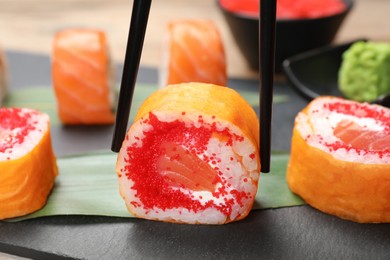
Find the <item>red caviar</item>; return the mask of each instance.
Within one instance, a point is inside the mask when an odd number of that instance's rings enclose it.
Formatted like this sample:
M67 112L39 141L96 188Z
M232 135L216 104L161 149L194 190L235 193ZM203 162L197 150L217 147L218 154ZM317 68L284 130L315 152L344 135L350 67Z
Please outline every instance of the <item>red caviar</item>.
M1 108L0 111L0 152L4 153L8 149L12 148L16 144L22 144L26 136L31 131L35 130L35 126L31 125L30 119L31 121L31 115L22 113L22 110L18 108Z
M345 3L341 0L278 0L277 3L277 15L276 13L278 19L290 19L311 18L315 18L333 15L343 12L346 8ZM228 10L233 12L240 13L252 16L258 17L260 8L259 9L260 1L258 0L220 0L221 6Z
M390 134L390 114L386 113L384 109L376 109L374 106L362 103L354 103L336 102L324 104L324 108L332 112L336 112L348 115L352 115L359 118L371 118L376 120L380 122L385 127L384 132Z
M228 129L218 130L215 123L206 123L202 120L202 127L189 126L178 120L171 122L161 122L153 113L149 113L149 123L154 129L145 133L141 147L134 145L127 147L128 160L123 172L126 177L134 181L134 185L130 188L136 191L136 195L142 203L145 210L151 210L156 207L165 210L180 207L195 212L211 207L215 208L226 215L230 215L235 200L239 203L249 195L234 190L229 192L236 199L225 199L225 204L215 203L211 200L201 204L189 190L204 190L212 192L213 196L217 197L228 194L226 181L222 181L220 177L221 171L217 168L211 168L209 162L220 160L215 153L208 157L204 155L202 161L198 156L205 152L209 139L214 136L221 137L228 143L235 141L241 142L242 137L230 133ZM185 166L184 174L177 172L172 168ZM216 183L223 183L217 190ZM189 165L185 165L188 160L193 160ZM180 187L186 188L186 192L181 191ZM201 175L191 177L191 173ZM195 169L204 169L199 172ZM182 166L176 165L182 162ZM132 203L136 207L140 205Z
M390 114L386 113L384 109L378 109L374 106L362 103L332 102L334 103L327 103L323 105L324 109L334 112L341 113L347 115L351 115L358 118L370 118L375 120L385 128L381 131L376 131L370 130L363 126L361 126L354 122L349 120L343 120L338 123L333 131L335 136L341 140L333 143L326 143L324 144L333 150L344 149L348 151L352 149L356 150L356 152L360 154L375 153L381 158L386 154L390 154Z

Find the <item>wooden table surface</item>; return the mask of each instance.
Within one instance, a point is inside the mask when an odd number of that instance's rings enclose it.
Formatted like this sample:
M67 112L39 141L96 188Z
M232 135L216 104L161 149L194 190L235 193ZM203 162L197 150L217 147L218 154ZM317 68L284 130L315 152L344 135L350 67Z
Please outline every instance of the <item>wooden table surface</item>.
M20 1L10 0L0 0L0 44L3 48L13 50L30 51L36 53L50 54L52 41L54 33L60 29L72 27L89 27L103 29L109 37L111 52L115 61L123 63L132 5L132 1L128 0L27 0ZM174 19L209 19L214 21L220 29L226 50L229 76L255 78L257 73L250 70L237 47L228 29L224 19L214 0L153 0L142 57L141 65L158 66L161 60L161 40L167 22ZM339 42L351 40L361 37L365 37L374 40L390 42L390 0L355 0L355 5L352 12L345 21L334 42Z

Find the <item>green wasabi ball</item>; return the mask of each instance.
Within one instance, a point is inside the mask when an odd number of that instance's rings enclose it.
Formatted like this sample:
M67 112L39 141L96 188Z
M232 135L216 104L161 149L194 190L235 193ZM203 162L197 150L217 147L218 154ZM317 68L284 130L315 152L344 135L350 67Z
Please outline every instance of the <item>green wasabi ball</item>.
M374 100L384 94L390 93L390 44L385 43L367 42L356 42L345 52L343 54L341 67L339 71L339 88L343 95L349 99L360 101L365 101L369 102Z

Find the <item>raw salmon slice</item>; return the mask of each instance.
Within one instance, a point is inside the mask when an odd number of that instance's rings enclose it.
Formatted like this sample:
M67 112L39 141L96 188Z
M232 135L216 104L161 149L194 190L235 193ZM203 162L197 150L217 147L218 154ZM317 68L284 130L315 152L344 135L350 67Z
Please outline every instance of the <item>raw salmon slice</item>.
M52 149L50 133L49 116L34 110L23 108L0 108L0 219L8 218L25 215L33 212L43 207L54 184L54 181L58 173L55 156Z
M213 169L212 169L208 163L202 160L188 150L177 144L165 142L160 146L164 153L158 158L156 166L159 170L159 173L164 176L164 179L173 187L180 187L197 191L205 191L214 192L217 181L217 172Z
M256 114L249 104L236 92L228 88L209 84L197 83L187 83L168 86L159 90L146 99L137 114L135 121L129 130L118 156L117 169L120 191L128 209L133 214L142 218L172 222L210 224L221 224L242 219L250 212L256 195L260 169L258 146L259 123Z
M206 20L176 20L169 23L167 27L167 31L164 39L163 48L163 56L159 76L159 86L162 87L170 84L174 84L192 82L198 82L209 83L217 85L226 86L227 82L226 60L223 43L218 29L213 22Z
M390 133L385 132L381 131L368 130L367 127L363 127L353 121L347 120L341 120L336 126L333 134L343 142L351 145L351 147L361 150L372 151L385 151L390 149Z
M324 212L346 219L358 222L390 222L390 110L384 107L329 97L321 97L314 100L296 116L292 140L290 159L287 172L287 180L291 190L302 197L308 204Z
M54 88L57 100L58 111L60 120L65 124L110 124L114 122L115 116L113 111L114 93L114 70L110 59L107 40L104 32L98 30L88 29L68 29L58 32L55 36L53 44L52 69L52 75Z

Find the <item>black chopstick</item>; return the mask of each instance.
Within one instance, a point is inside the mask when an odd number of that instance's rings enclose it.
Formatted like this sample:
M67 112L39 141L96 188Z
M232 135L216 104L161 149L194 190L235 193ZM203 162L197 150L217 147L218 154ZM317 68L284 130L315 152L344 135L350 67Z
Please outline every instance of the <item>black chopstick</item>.
M134 0L130 25L126 52L125 57L119 96L114 132L111 149L114 152L119 152L126 134L129 115L137 76L143 45L148 19L151 4L151 0Z
M260 53L259 58L261 74L260 75L261 78L260 91L260 152L261 172L266 173L270 171L271 147L271 126L272 114L273 92L274 69L275 57L275 43L276 21L276 4L277 0L261 0L259 23L259 33Z

